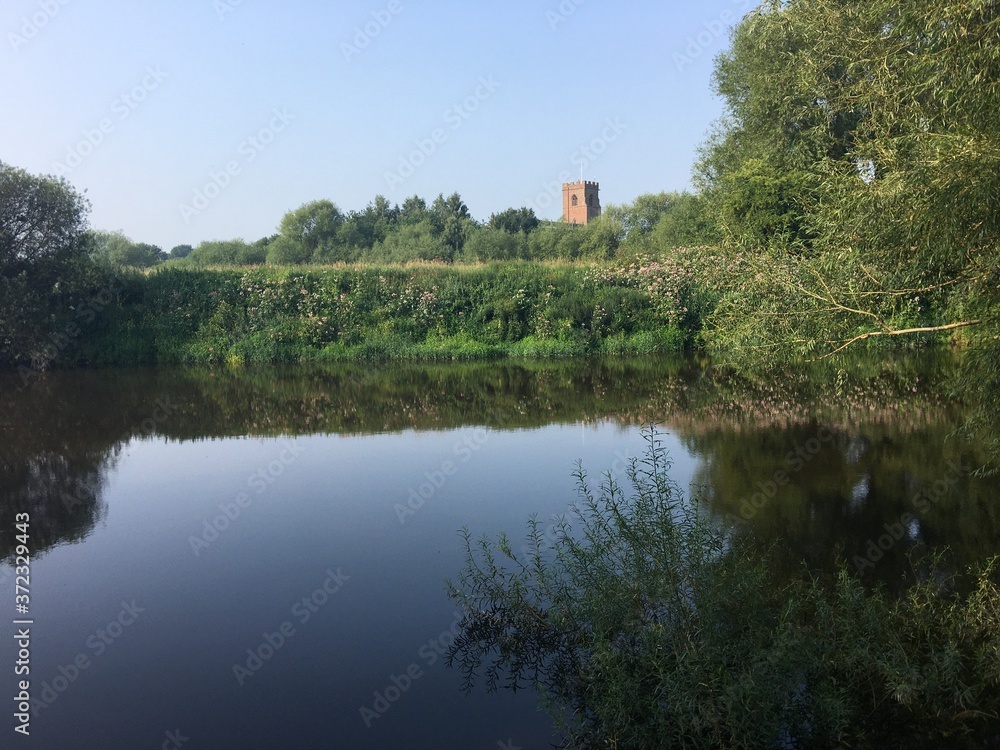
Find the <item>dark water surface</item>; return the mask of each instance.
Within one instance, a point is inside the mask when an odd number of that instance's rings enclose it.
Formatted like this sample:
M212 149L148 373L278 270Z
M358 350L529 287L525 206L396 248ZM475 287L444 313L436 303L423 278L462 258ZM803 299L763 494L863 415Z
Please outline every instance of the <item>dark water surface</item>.
M460 674L443 666L458 617L443 585L462 568L459 528L519 535L531 513L547 520L577 499L572 473L578 459L595 476L609 469L621 475L626 458L643 452L642 424L658 424L682 486L702 496L719 521L776 546L776 565L830 571L841 560L870 580L901 588L913 576L908 554L950 544L955 567L983 560L1000 548L999 484L972 474L986 458L954 433L964 415L936 394L940 362L872 363L824 382L806 371L742 378L690 359L512 364L308 367L231 370L141 370L53 373L24 388L16 376L0 375L0 605L4 643L0 657L8 709L0 723L0 746L52 748L544 748L558 741L530 693L462 693ZM15 522L20 513L30 514L30 691L36 706L28 739L15 734L14 607Z

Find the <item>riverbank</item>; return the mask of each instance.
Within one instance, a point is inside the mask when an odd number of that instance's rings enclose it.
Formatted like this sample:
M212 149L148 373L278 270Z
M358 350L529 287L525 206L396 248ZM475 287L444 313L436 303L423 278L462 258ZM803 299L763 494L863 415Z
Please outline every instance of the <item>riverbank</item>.
M503 357L563 357L599 354L651 354L680 351L693 345L698 319L689 309L690 277L678 268L651 261L622 266L521 263L456 266L433 263L407 266L262 267L247 269L167 269L119 278L102 305L89 300L79 307L89 312L64 335L50 340L44 361L50 367L214 363L234 364L301 361L483 359Z

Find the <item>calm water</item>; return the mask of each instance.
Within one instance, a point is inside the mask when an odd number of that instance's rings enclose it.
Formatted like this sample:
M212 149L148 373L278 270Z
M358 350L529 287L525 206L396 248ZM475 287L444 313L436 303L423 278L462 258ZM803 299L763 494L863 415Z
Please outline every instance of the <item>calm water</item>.
M842 559L870 580L901 588L912 574L908 553L948 544L956 567L986 558L1000 546L997 482L972 475L985 457L953 434L962 413L934 394L940 363L918 361L862 367L866 375L819 384L805 372L740 378L689 359L514 365L271 368L228 371L135 370L51 374L24 390L16 378L0 377L0 563L4 695L15 694L13 644L15 515L31 514L31 693L37 705L25 746L45 748L544 748L558 741L531 694L461 692L462 675L443 666L457 618L443 584L463 566L458 530L520 532L531 513L548 520L577 499L572 473L579 459L594 477L643 451L641 425L655 423L663 432L679 483L702 496L718 521L777 546L776 564L828 572ZM7 747L16 722L8 709L0 729Z

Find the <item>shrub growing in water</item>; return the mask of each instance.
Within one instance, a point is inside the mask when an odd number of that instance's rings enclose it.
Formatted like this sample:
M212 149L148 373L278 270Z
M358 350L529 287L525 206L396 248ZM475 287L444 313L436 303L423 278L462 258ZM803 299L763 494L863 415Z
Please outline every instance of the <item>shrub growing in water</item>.
M577 471L581 502L547 534L536 519L529 521L527 543L518 549L506 535L476 540L465 530L466 566L449 594L464 607L463 631L450 651L449 662L464 669L468 688L480 677L489 688L536 686L571 747L718 748L943 747L980 747L1000 733L1000 605L995 560L978 573L972 593L960 598L944 585L936 568L899 600L866 589L845 570L828 586L808 575L791 582L778 582L761 556L727 538L669 478L670 462L655 431L648 431L646 455L626 470L630 494L608 473L595 495L582 468Z

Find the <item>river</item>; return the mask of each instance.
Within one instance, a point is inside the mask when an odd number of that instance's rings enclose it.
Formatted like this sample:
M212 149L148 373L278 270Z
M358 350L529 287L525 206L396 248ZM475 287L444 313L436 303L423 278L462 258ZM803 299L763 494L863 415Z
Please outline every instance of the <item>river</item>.
M844 563L871 583L899 589L912 579L912 554L949 545L955 568L986 559L1000 547L999 481L976 476L986 458L957 432L964 412L939 394L944 365L934 359L862 364L823 382L809 368L740 376L697 356L663 359L198 369L99 370L48 373L25 386L15 374L0 375L0 575L6 636L1 669L8 696L18 691L12 640L17 521L29 516L32 746L87 748L543 748L559 741L530 691L464 694L461 673L444 665L459 617L444 588L464 564L459 530L518 536L533 513L549 528L577 498L573 472L579 460L593 478L607 471L622 480L628 460L644 451L643 426L654 425L673 459L673 477L734 533L752 533L792 575L802 560L822 575Z

